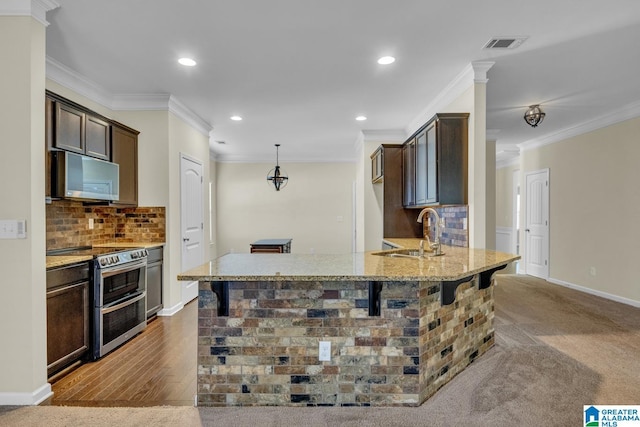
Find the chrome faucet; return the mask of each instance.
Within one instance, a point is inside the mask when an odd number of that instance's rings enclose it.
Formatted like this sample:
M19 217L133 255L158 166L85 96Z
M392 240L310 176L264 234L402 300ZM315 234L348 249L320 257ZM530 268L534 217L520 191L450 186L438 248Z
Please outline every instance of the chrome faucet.
M440 218L440 217L435 209L429 207L422 209L418 216L417 222L423 223L423 216L429 212L433 214L435 218L435 236L434 242L430 242L427 234L426 238L430 248L435 251L434 256L438 256L442 255L441 244L441 232L444 227L444 220ZM425 241L421 240L420 245L420 255L422 256L424 253L424 242Z

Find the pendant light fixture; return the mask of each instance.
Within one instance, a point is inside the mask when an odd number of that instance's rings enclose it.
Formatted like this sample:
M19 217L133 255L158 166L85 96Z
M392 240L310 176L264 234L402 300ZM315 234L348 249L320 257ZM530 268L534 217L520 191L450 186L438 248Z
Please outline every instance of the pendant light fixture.
M280 191L280 189L285 187L288 182L288 177L285 171L280 168L278 161L278 152L280 144L275 144L276 150L276 166L268 172L267 180L271 182L274 186L276 191Z
M539 105L531 105L524 115L524 119L530 126L535 127L542 122L546 114L541 110Z

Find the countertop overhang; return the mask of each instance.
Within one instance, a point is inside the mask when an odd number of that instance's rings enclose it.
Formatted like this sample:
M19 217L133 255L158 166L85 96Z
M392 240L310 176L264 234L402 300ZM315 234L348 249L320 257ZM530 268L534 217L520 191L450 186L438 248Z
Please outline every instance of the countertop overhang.
M342 254L227 254L193 269L179 274L177 280L210 282L221 281L402 281L453 281L502 266L519 259L518 255L488 250L443 246L444 256L417 258L399 258L373 255L384 251ZM413 246L407 243L414 243L407 241L406 247ZM415 239L416 245L420 239Z

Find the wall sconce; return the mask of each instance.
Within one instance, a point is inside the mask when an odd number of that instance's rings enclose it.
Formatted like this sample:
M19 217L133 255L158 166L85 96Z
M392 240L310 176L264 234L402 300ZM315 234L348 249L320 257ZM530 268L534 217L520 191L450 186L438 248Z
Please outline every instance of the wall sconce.
M276 166L268 172L267 180L271 182L274 186L277 192L278 191L286 186L288 182L288 177L285 171L280 169L278 161L278 151L280 144L275 144L276 148Z
M530 126L535 127L542 122L546 114L541 110L539 105L531 105L524 115L524 119Z

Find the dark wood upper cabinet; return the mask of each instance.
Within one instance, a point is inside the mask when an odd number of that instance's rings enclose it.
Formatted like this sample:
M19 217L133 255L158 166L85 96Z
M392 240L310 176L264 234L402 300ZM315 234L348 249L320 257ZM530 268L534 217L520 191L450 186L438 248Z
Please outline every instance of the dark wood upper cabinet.
M56 100L55 105L55 111L54 115L55 119L53 146L63 150L75 152L81 154L85 154L85 113L77 109Z
M377 183L382 181L384 176L383 151L383 147L381 146L370 156L371 160L371 164L372 170L371 177L372 183Z
M375 156L379 161L379 169L383 171L382 178L376 181L382 183L383 213L383 237L421 237L422 233L421 231L422 225L416 221L417 216L414 210L404 209L403 204L403 194L402 189L404 177L403 176L403 159L406 151L402 145L396 144L382 144L371 157L373 161Z
M404 144L402 148L403 158L402 164L403 174L403 206L412 206L416 204L416 193L415 189L416 181L416 139L412 138Z
M403 184L403 203L405 207L420 207L434 205L458 205L467 203L468 135L468 113L442 113L434 116L410 138L402 145L406 152L403 156L404 179Z
M120 200L109 203L120 206L138 206L138 138L139 132L52 92L46 90L45 105L45 119L46 181L45 188L47 197L51 197L51 157L48 151L55 150L63 150L85 155L119 164L119 188Z
M120 198L115 204L120 205L137 206L138 202L138 188L137 184L138 160L138 132L132 129L113 124L111 125L111 161L119 165L119 190Z
M46 113L54 115L50 118L50 126L52 138L51 146L58 149L85 155L108 161L110 157L110 135L109 122L95 114L93 114L82 107L60 97L53 97L48 94L48 98L52 104L52 108Z
M85 154L89 156L99 158L105 160L109 160L110 156L110 136L109 123L96 117L85 115Z

